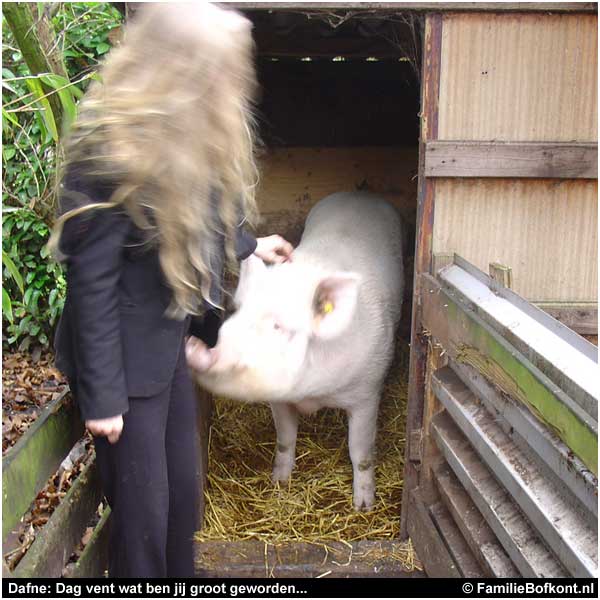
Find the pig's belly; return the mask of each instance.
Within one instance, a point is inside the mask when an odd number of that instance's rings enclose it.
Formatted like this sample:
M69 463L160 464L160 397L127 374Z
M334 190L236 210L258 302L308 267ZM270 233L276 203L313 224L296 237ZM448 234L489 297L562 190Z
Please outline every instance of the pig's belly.
M348 407L339 398L333 397L322 397L318 398L313 397L309 398L305 398L297 402L292 403L301 414L308 415L313 413L323 408L338 408L347 409Z
M295 404L296 408L301 414L308 415L313 413L325 406L320 399L309 398L301 401Z

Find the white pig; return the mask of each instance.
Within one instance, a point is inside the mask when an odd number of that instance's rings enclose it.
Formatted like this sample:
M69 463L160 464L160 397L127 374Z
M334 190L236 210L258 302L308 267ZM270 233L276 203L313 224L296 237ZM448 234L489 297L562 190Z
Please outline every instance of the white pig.
M401 312L404 282L403 267L403 225L395 208L377 196L362 192L343 192L330 195L318 203L309 213L302 238L290 262L268 267L254 255L242 263L239 284L234 297L236 311L222 326L215 349L198 348L198 352L212 353L210 359L199 357L198 364L213 365L198 374L199 382L210 391L243 401L270 403L277 433L277 443L272 476L274 481L285 481L290 477L295 461L298 412L309 413L324 407L338 407L347 411L349 428L349 450L353 468L353 501L356 509L370 509L375 500L374 456L378 406L383 382L393 356L395 331Z

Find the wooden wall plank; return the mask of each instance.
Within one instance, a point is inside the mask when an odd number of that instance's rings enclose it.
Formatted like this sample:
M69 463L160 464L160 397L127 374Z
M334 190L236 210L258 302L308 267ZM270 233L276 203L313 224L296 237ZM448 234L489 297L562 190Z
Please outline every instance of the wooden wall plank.
M268 150L260 161L261 178L257 192L257 201L263 220L259 228L260 233L280 233L289 237L291 242L297 242L307 214L314 204L327 195L335 192L363 189L382 194L397 207L408 224L414 227L416 211L418 147L363 147L325 148L289 147Z
M404 11L417 11L421 12L450 10L455 11L479 11L502 12L508 11L531 12L597 12L597 4L590 2L489 2L483 3L477 2L369 2L229 2L223 3L239 10L288 10L296 11L300 9L313 11L318 10L358 10L362 11L391 10L395 12Z
M481 14L444 14L439 120L439 139L452 140L536 141L597 142L598 54L597 15L537 14Z
M433 241L433 253L446 253L455 252L482 270L487 271L489 263L497 262L512 268L514 292L534 302L596 302L598 283L598 221L597 182L584 180L570 181L547 180L473 179L436 179L436 208Z
M598 171L598 149L595 143L578 144L574 143L525 143L503 142L436 141L426 143L425 172L428 177L516 177L539 178L576 178L597 179Z

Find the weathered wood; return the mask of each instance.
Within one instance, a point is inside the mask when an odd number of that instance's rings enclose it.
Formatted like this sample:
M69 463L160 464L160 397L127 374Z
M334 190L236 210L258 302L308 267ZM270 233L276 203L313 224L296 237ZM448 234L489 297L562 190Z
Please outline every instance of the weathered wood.
M432 431L449 465L494 532L515 565L524 577L567 577L567 572L540 540L536 532L529 524L504 488L498 484L494 476L484 465L459 429L454 423L448 413L439 413L432 423Z
M468 12L472 11L481 12L587 12L592 13L597 12L597 4L589 2L569 2L565 3L551 2L488 2L484 3L478 2L383 2L339 2L335 3L327 2L224 2L229 6L242 10L272 10L293 11L302 10L306 11L325 10L359 10L364 12L381 10L402 11L417 11L422 12L437 11Z
M251 541L209 541L196 544L196 570L199 577L233 578L256 577L264 578L297 577L423 577L423 573L417 569L410 571L405 570L397 558L406 555L406 544L394 541L362 541L349 544L338 542L326 542L319 544L292 542L273 544L253 540Z
M509 577L514 578L520 576L518 571L504 550L491 529L460 483L446 465L437 469L435 473L435 480L444 502L472 551L478 558L485 570L485 576L500 577L504 578Z
M438 13L426 16L422 55L423 59L421 126L417 215L411 326L411 343L407 416L407 440L400 536L404 539L408 534L408 508L410 491L418 486L420 463L411 461L411 457L415 454L410 447L413 432L422 430L424 403L426 362L428 347L423 331L420 302L420 273L431 273L433 252L432 245L434 208L435 204L435 181L424 175L424 145L427 140L437 139L437 124L440 78L440 68L442 37L442 17Z
M511 289L512 285L512 271L511 267L497 263L490 263L489 268L490 277L500 285L503 287Z
M109 521L111 509L107 506L94 530L92 536L78 560L67 572L66 577L75 578L103 577L108 564L108 550L111 521Z
M426 144L425 172L428 177L511 177L531 178L598 179L598 149L596 143L528 143L465 141L434 141Z
M90 520L95 513L102 497L99 476L94 461L81 472L44 527L39 530L33 543L14 571L14 577L61 577L63 569L69 557L81 539Z
M476 315L445 292L431 276L422 275L423 322L445 349L450 359L473 366L485 377L506 394L525 405L543 422L554 429L556 433L586 465L591 471L597 474L598 447L597 442L597 424L583 409L566 395L520 353L506 342Z
M537 306L559 321L580 334L591 335L598 335L598 312L597 303L544 303L536 303Z
M453 558L462 577L469 578L479 578L484 577L484 572L473 555L463 536L446 508L440 501L430 507L429 512L434 522L448 547Z
M539 469L539 465L514 443L498 424L496 418L484 408L479 400L462 382L450 368L446 367L436 372L433 377L433 388L440 401L482 459L509 493L531 523L569 571L576 577L597 577L597 566L598 536L594 531L596 520L589 515L582 514L572 499L567 496L560 482L553 482Z
M72 400L67 388L60 396L45 407L40 415L16 444L7 452L2 461L3 515L3 540L17 524L47 480L56 470L73 445L82 436L84 428L77 409Z
M429 577L446 577L459 578L461 574L450 554L431 517L418 488L414 488L409 494L407 512L407 526L410 537L426 572Z

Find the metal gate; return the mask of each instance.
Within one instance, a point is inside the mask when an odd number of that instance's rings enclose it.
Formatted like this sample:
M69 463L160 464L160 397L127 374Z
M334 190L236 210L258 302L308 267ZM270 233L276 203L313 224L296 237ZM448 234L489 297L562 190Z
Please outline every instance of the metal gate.
M421 463L419 485L409 493L406 527L430 575L518 577L597 577L597 414L599 381L597 347L457 256L434 276L421 274L419 301L424 335L429 348L426 375L426 397L423 427L411 434L409 459Z

